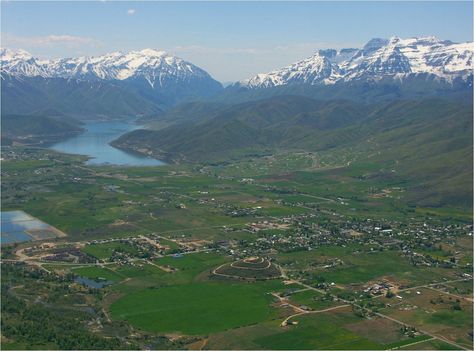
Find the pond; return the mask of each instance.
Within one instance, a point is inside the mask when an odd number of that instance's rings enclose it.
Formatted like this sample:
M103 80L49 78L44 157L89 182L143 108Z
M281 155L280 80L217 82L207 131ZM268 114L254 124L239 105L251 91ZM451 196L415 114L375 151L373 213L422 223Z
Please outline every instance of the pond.
M0 243L3 245L17 243L27 241L42 240L64 235L64 234L59 231L55 228L41 221L22 211L1 211L0 214L1 221L0 234Z
M74 279L75 281L76 282L91 288L99 289L112 284L113 283L112 281L102 280L95 280L84 277L79 276Z

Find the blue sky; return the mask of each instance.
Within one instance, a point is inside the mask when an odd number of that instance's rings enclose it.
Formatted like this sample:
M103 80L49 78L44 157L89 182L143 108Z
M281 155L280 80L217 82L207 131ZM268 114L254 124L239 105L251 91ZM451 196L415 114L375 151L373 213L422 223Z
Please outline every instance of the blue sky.
M163 49L198 65L206 70L217 79L223 81L233 81L283 66L310 55L320 48L359 47L372 38L397 36L405 37L434 35L441 38L460 42L472 40L472 2L378 2L374 1L330 2L129 2L100 1L94 2L77 1L73 2L26 2L2 1L1 26L2 47L22 48L39 57L58 57L84 55L95 55L118 50L123 51L149 48Z

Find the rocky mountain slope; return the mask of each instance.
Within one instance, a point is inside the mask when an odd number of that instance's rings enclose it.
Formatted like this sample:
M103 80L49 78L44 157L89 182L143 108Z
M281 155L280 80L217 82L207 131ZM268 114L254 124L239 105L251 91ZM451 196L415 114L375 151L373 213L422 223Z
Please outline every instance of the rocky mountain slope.
M10 102L7 106L7 113L24 113L17 110L14 106L26 104L21 96L28 95L29 103L33 103L32 112L42 111L45 100L39 95L31 94L31 91L40 90L45 94L53 97L46 108L54 108L69 113L61 107L61 103L54 99L54 92L48 94L50 85L63 85L68 91L72 83L76 88L75 95L88 95L87 90L102 87L104 91L114 91L114 96L123 99L127 105L134 105L133 101L129 104L126 100L139 101L139 105L154 105L153 108L144 108L143 111L137 110L132 106L130 110L140 113L153 113L189 99L202 98L219 92L222 88L221 84L213 79L209 74L200 68L180 58L170 55L163 51L148 49L126 53L116 52L96 57L85 57L50 60L39 60L23 50L15 51L3 48L0 53L1 68L0 72L2 79L6 96ZM96 101L93 96L89 96L91 104L98 108L104 114L122 113L117 109L109 105L101 106L100 101Z
M372 39L361 49L321 50L311 57L274 71L257 75L251 78L239 82L234 86L255 89L301 84L318 85L329 85L356 82L374 82L386 80L402 81L415 78L433 79L449 83L460 81L472 86L472 75L474 46L473 42L465 43L457 43L432 37L403 39L396 37L388 39Z

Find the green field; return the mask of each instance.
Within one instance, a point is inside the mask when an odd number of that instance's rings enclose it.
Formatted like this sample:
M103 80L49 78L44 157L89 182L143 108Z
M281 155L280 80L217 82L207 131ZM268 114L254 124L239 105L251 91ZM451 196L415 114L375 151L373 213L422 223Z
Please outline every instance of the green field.
M330 300L324 299L321 293L309 290L298 292L291 295L289 300L299 305L304 305L309 307L314 310L319 310L331 307L337 305L337 303Z
M123 277L115 272L107 268L95 267L83 267L81 268L72 268L72 272L80 276L92 279L104 279L110 281L119 281L123 279Z
M23 275L11 274L7 294L26 301L33 308L49 309L56 303L70 313L80 310L85 313L84 325L93 333L139 343L140 348L169 349L203 348L212 349L379 349L402 348L439 349L451 347L436 340L425 340L426 335L409 336L400 331L400 325L388 319L360 313L361 305L469 348L472 309L467 302L472 296L472 280L466 283L457 281L472 270L472 238L469 218L473 216L464 207L428 208L411 205L413 179L400 180L386 171L394 165L370 161L339 167L350 159L349 151L331 155L302 152L247 156L237 160L213 164L171 165L150 168L140 167L87 166L79 159L62 155L44 156L45 151L30 150L30 155L44 160L13 160L5 162L2 205L6 208L24 210L65 231L67 237L56 239L54 247L36 248L27 243L2 249L2 258L14 260L17 249L27 248L28 261L40 264L53 274L39 270L37 266L16 267ZM455 310L457 297L445 292L419 288L423 294L401 292L403 299L371 296L364 291L368 286L386 280L402 288L436 282L446 284L438 288L459 296L461 310ZM272 262L270 272L230 267L230 262L239 262L250 257L261 257ZM65 273L114 282L103 289L87 289L72 282L74 277ZM309 306L311 313L290 318L298 325L280 326L285 317L302 312L271 296L271 292L285 296L292 304ZM5 342L5 348L46 346L53 349L58 346L46 339L28 343L16 337ZM213 270L220 266L222 271L244 278L271 277L277 279L266 281L245 281L213 275ZM141 240L125 241L138 235L152 236L171 249L164 252ZM323 312L319 311L342 304L336 298L351 300L356 305ZM114 239L106 244L86 244L96 239ZM375 226L394 229L391 233L375 232ZM320 289L294 292L305 287L300 282ZM442 303L430 303L440 295L445 299ZM14 323L8 332L23 330ZM83 253L102 261L101 267ZM56 262L54 257L58 252L65 260ZM111 185L119 187L120 192L109 191ZM19 320L18 313L7 322Z
M383 309L383 313L406 323L423 329L434 334L448 335L450 339L458 344L468 348L472 346L472 339L469 334L472 330L473 324L472 316L473 312L472 302L468 300L456 298L431 289L421 288L420 295L403 291L400 295L404 298L401 302L396 303L392 302L392 306ZM416 308L404 308L407 307L416 306ZM456 305L460 306L457 308L452 308Z
M134 265L130 265L130 264L114 267L114 271L118 274L125 276L129 278L135 278L149 276L155 277L167 274L163 270L151 264L144 263L139 261L137 261Z
M462 350L462 348L459 348L447 343L440 340L434 339L423 342L412 345L404 346L400 347L401 350Z
M365 323L364 319L355 316L350 313L344 312L338 312L336 313L325 313L314 315L309 315L293 318L299 324L290 326L285 330L281 328L272 334L263 337L257 338L253 341L260 347L266 349L294 349L303 350L316 349L347 350L352 349L379 350L389 349L404 344L412 342L418 339L407 339L398 333L398 326L392 323L385 326L377 319L373 332L361 333L355 332L351 329L360 324ZM382 341L376 331L380 327L385 328L384 332L387 334L393 334L392 339L398 341L388 342ZM420 339L427 338L423 335Z
M100 259L106 259L110 258L115 251L125 252L133 255L138 253L138 250L131 246L127 244L118 242L111 242L109 243L97 244L93 244L85 246L82 251L90 255Z
M344 264L326 269L311 269L312 276L322 277L328 282L333 282L337 284L342 284L361 283L380 278L387 277L414 285L420 285L444 277L448 277L455 278L453 274L452 270L439 268L413 266L406 257L395 251L371 252L360 252L361 246L349 246L345 247L330 246L326 247L322 247L312 251L300 252L285 254L280 254L276 257L280 262L287 263L289 268L308 268L313 262L320 262L326 258L340 258Z
M197 283L195 284L174 286L145 290L130 294L116 302L110 307L113 318L125 320L134 326L144 330L164 333L179 332L187 334L206 334L256 323L267 320L273 312L269 306L271 299L266 293L272 285L265 284L207 283Z

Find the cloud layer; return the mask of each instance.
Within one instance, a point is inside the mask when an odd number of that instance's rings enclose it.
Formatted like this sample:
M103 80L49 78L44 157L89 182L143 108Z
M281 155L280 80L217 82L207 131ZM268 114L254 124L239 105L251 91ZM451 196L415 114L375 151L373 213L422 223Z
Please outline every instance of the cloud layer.
M84 37L69 35L56 35L54 34L46 36L26 37L18 36L7 33L2 33L2 46L15 48L36 47L53 47L78 48L82 48L85 46L98 46L99 42L95 39Z

